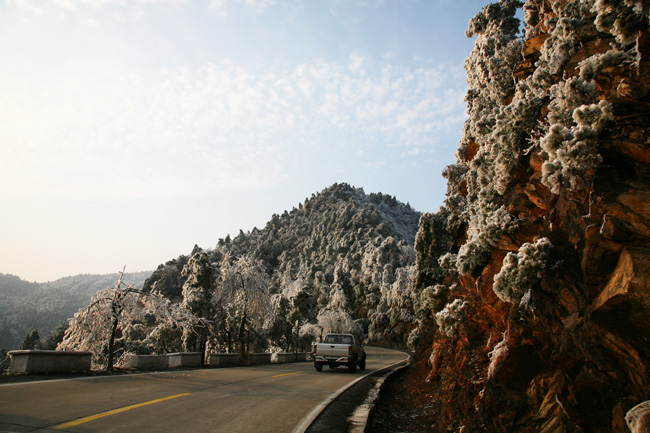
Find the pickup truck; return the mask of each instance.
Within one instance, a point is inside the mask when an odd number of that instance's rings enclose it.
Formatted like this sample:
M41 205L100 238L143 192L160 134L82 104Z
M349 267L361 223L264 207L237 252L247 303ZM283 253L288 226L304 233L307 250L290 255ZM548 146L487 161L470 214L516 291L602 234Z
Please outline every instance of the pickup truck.
M366 354L362 346L354 335L350 334L329 333L325 337L322 343L318 343L314 344L312 354L313 356L315 369L320 372L326 363L332 370L340 365L347 365L350 372L355 373L358 365L360 370L364 370L366 362Z

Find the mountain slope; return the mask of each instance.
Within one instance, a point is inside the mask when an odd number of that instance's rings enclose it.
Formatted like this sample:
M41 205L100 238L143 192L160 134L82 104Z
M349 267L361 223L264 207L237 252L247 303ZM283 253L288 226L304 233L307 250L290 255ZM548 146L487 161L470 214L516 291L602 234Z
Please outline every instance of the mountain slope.
M350 313L364 331L377 341L387 341L404 346L412 321L409 278L415 257L413 246L420 213L389 196L381 194L370 194L346 184L334 184L293 209L272 217L263 229L255 229L247 233L241 232L233 239L220 239L215 248L208 252L215 263L226 254L233 256L250 255L263 262L272 281L272 293L281 294L287 299L303 292L312 308L312 320L328 305L335 293L343 293ZM188 260L188 256L181 256L159 267L145 283L144 290L158 290L176 300L180 299L184 281L180 272Z
M118 278L119 274L95 275L80 275L62 278L48 283L32 283L22 280L16 276L5 274L0 274L0 347L9 350L18 349L25 336L33 330L38 330L41 338L47 337L50 332L58 326L67 323L67 319L72 317L77 310L87 305L93 295L99 290L110 288ZM151 272L139 272L125 275L125 282L137 288L142 286L145 279L150 276Z

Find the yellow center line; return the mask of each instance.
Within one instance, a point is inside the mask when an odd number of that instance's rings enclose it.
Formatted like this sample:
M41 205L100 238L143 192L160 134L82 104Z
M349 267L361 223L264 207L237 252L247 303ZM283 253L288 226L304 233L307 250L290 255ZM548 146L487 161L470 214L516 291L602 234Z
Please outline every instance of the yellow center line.
M183 393L145 402L124 407L112 410L81 418L51 427L49 429L60 430L75 426L105 417L120 413L145 406L180 397L188 395L191 393Z
M279 377L289 375L301 373L305 372L303 371L298 371L294 372L282 374L272 376L270 377L276 378L274 377Z

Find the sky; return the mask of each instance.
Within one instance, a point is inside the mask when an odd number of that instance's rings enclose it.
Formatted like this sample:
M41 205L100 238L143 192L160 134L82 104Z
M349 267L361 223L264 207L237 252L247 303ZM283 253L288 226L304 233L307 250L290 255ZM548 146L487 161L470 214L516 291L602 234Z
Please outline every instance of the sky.
M345 182L369 192L389 194L420 211L438 211L447 190L442 168L454 162L466 115L464 62L474 43L464 35L469 21L488 1L465 0L0 0L0 201L0 273L16 275L28 281L45 282L72 275L153 270L160 264L191 251L194 245L212 249L220 238L263 227L274 213L280 214L335 183Z

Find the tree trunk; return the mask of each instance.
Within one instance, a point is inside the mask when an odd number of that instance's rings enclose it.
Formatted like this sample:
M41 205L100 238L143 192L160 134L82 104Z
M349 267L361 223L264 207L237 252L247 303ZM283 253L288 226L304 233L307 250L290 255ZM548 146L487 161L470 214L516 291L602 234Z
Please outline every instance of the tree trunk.
M202 338L200 347L201 355L201 364L202 366L205 365L205 362L207 358L207 347L208 347L206 338Z
M245 330L246 316L245 313L240 324L239 335L239 342L242 362L245 366L248 362L248 356L245 339Z
M113 362L114 364L114 345L117 327L118 325L118 320L115 316L112 320L111 328L111 332L109 340L108 355L107 368L106 366L107 371L113 371L114 369Z

